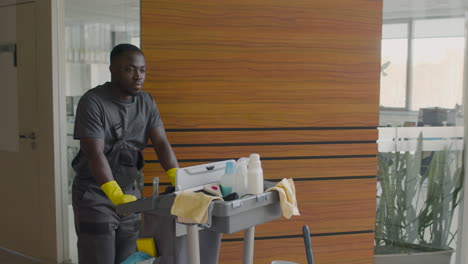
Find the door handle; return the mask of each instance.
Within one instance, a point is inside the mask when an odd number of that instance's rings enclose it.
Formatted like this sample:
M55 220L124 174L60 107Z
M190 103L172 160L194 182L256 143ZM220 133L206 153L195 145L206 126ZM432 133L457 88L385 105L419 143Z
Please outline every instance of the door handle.
M34 140L36 139L36 135L35 132L33 132L29 134L20 134L19 137L21 139L27 139Z
M14 57L13 60L14 67L17 67L17 45L15 43L11 44L10 43L8 44L0 43L0 52L14 53L13 54Z

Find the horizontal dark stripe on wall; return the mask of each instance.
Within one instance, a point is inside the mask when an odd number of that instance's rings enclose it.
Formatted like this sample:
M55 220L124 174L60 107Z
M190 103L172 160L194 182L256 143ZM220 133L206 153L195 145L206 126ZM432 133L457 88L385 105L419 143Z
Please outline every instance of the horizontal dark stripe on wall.
M325 156L309 156L287 157L262 157L262 160L290 160L311 159L330 159L351 158L367 158L376 157L376 155L372 154L368 155L347 155ZM214 162L232 159L236 160L238 158L225 158L223 159L179 159L178 162ZM159 163L159 160L145 160L146 163Z
M347 235L364 234L374 233L374 231L372 230L365 230L363 231L353 231L345 232L325 233L311 233L310 236L313 237L335 236ZM297 235L291 235L279 236L259 237L255 237L255 240L265 240L282 239L299 238L303 238L303 234L299 234ZM244 241L244 239L242 238L233 238L231 239L222 239L222 242L237 242Z
M377 176L373 175L375 176L369 175L371 176L348 176L330 177L326 177L306 178L296 178L292 177L293 180L296 181L319 181L338 180L342 180L361 179L368 179L377 178ZM283 179L268 179L268 181L275 182L279 182Z
M172 147L214 147L237 146L263 146L286 145L311 145L334 144L372 144L377 143L374 139L369 141L334 141L312 142L267 142L245 143L220 143L198 144L172 144ZM152 145L148 144L147 147L152 149Z
M172 144L172 147L211 147L240 146L267 146L272 145L270 146L279 145L311 145L334 144L372 144L377 143L374 139L369 141L334 141L312 142L267 142L245 143L220 143L198 144ZM150 143L145 147L150 148L154 147Z
M166 132L196 132L207 131L205 132L214 131L279 131L284 130L282 131L303 130L360 130L373 129L377 129L377 127L273 127L271 128L202 128L180 129L166 129Z
M339 180L346 180L365 179L370 179L377 178L377 176L341 176L339 177L327 177L307 178L296 178L292 177L293 180L297 182L302 181L320 181ZM279 182L283 179L267 179L268 181L273 182ZM163 186L169 186L170 184L171 183L161 182L159 184ZM152 183L144 183L144 186L152 186Z

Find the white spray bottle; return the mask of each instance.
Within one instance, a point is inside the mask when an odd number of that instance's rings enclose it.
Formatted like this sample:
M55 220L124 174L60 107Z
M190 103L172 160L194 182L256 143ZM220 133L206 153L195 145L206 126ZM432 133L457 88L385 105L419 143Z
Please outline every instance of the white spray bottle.
M256 195L262 193L263 193L263 171L261 167L260 157L259 154L250 154L247 172L247 176L248 184L247 189L248 193ZM254 244L255 230L255 226L252 226L244 231L244 246L243 263L248 264L253 264Z
M263 193L264 189L263 182L263 171L261 167L261 163L259 154L251 154L249 158L248 169L247 177L248 181L247 187L249 195L250 194L258 194Z

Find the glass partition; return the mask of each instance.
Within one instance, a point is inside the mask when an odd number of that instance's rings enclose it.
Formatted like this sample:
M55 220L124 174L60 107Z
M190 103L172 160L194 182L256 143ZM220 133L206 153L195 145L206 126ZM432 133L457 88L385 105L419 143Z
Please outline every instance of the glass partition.
M120 43L130 43L140 47L140 1L134 0L83 0L77 1L65 0L65 48L66 62L65 66L66 98L67 155L68 173L67 177L69 185L69 221L70 255L72 263L77 263L76 244L76 236L73 221L73 211L71 205L71 185L75 174L70 163L79 150L79 141L73 140L74 117L78 101L86 91L98 85L110 80L109 63L109 57L112 47Z
M459 5L450 0L436 1L419 1L411 5L401 0L384 0L384 18L382 42L381 103L378 146L379 150L378 159L376 223L375 236L375 263L435 263L440 264L459 263L456 252L462 220L461 210L463 201L464 155L463 76L465 56L465 18Z
M389 252L398 253L411 253L423 251L450 250L456 248L459 209L462 199L463 177L463 127L385 127L379 128L379 160L376 229L376 253L385 253Z

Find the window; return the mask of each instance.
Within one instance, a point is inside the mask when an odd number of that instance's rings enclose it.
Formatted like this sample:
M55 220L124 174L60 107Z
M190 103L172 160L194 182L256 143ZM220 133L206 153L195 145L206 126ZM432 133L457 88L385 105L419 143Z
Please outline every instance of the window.
M383 24L381 56L382 60L381 69L381 88L380 99L381 105L387 107L404 108L406 105L406 88L407 90L406 80L408 56L408 23L400 23L396 24Z
M381 107L398 108L415 111L421 108L436 107L454 109L462 103L464 38L464 18L438 18L436 19L417 19L404 22L391 22L383 24L382 51L381 87Z

